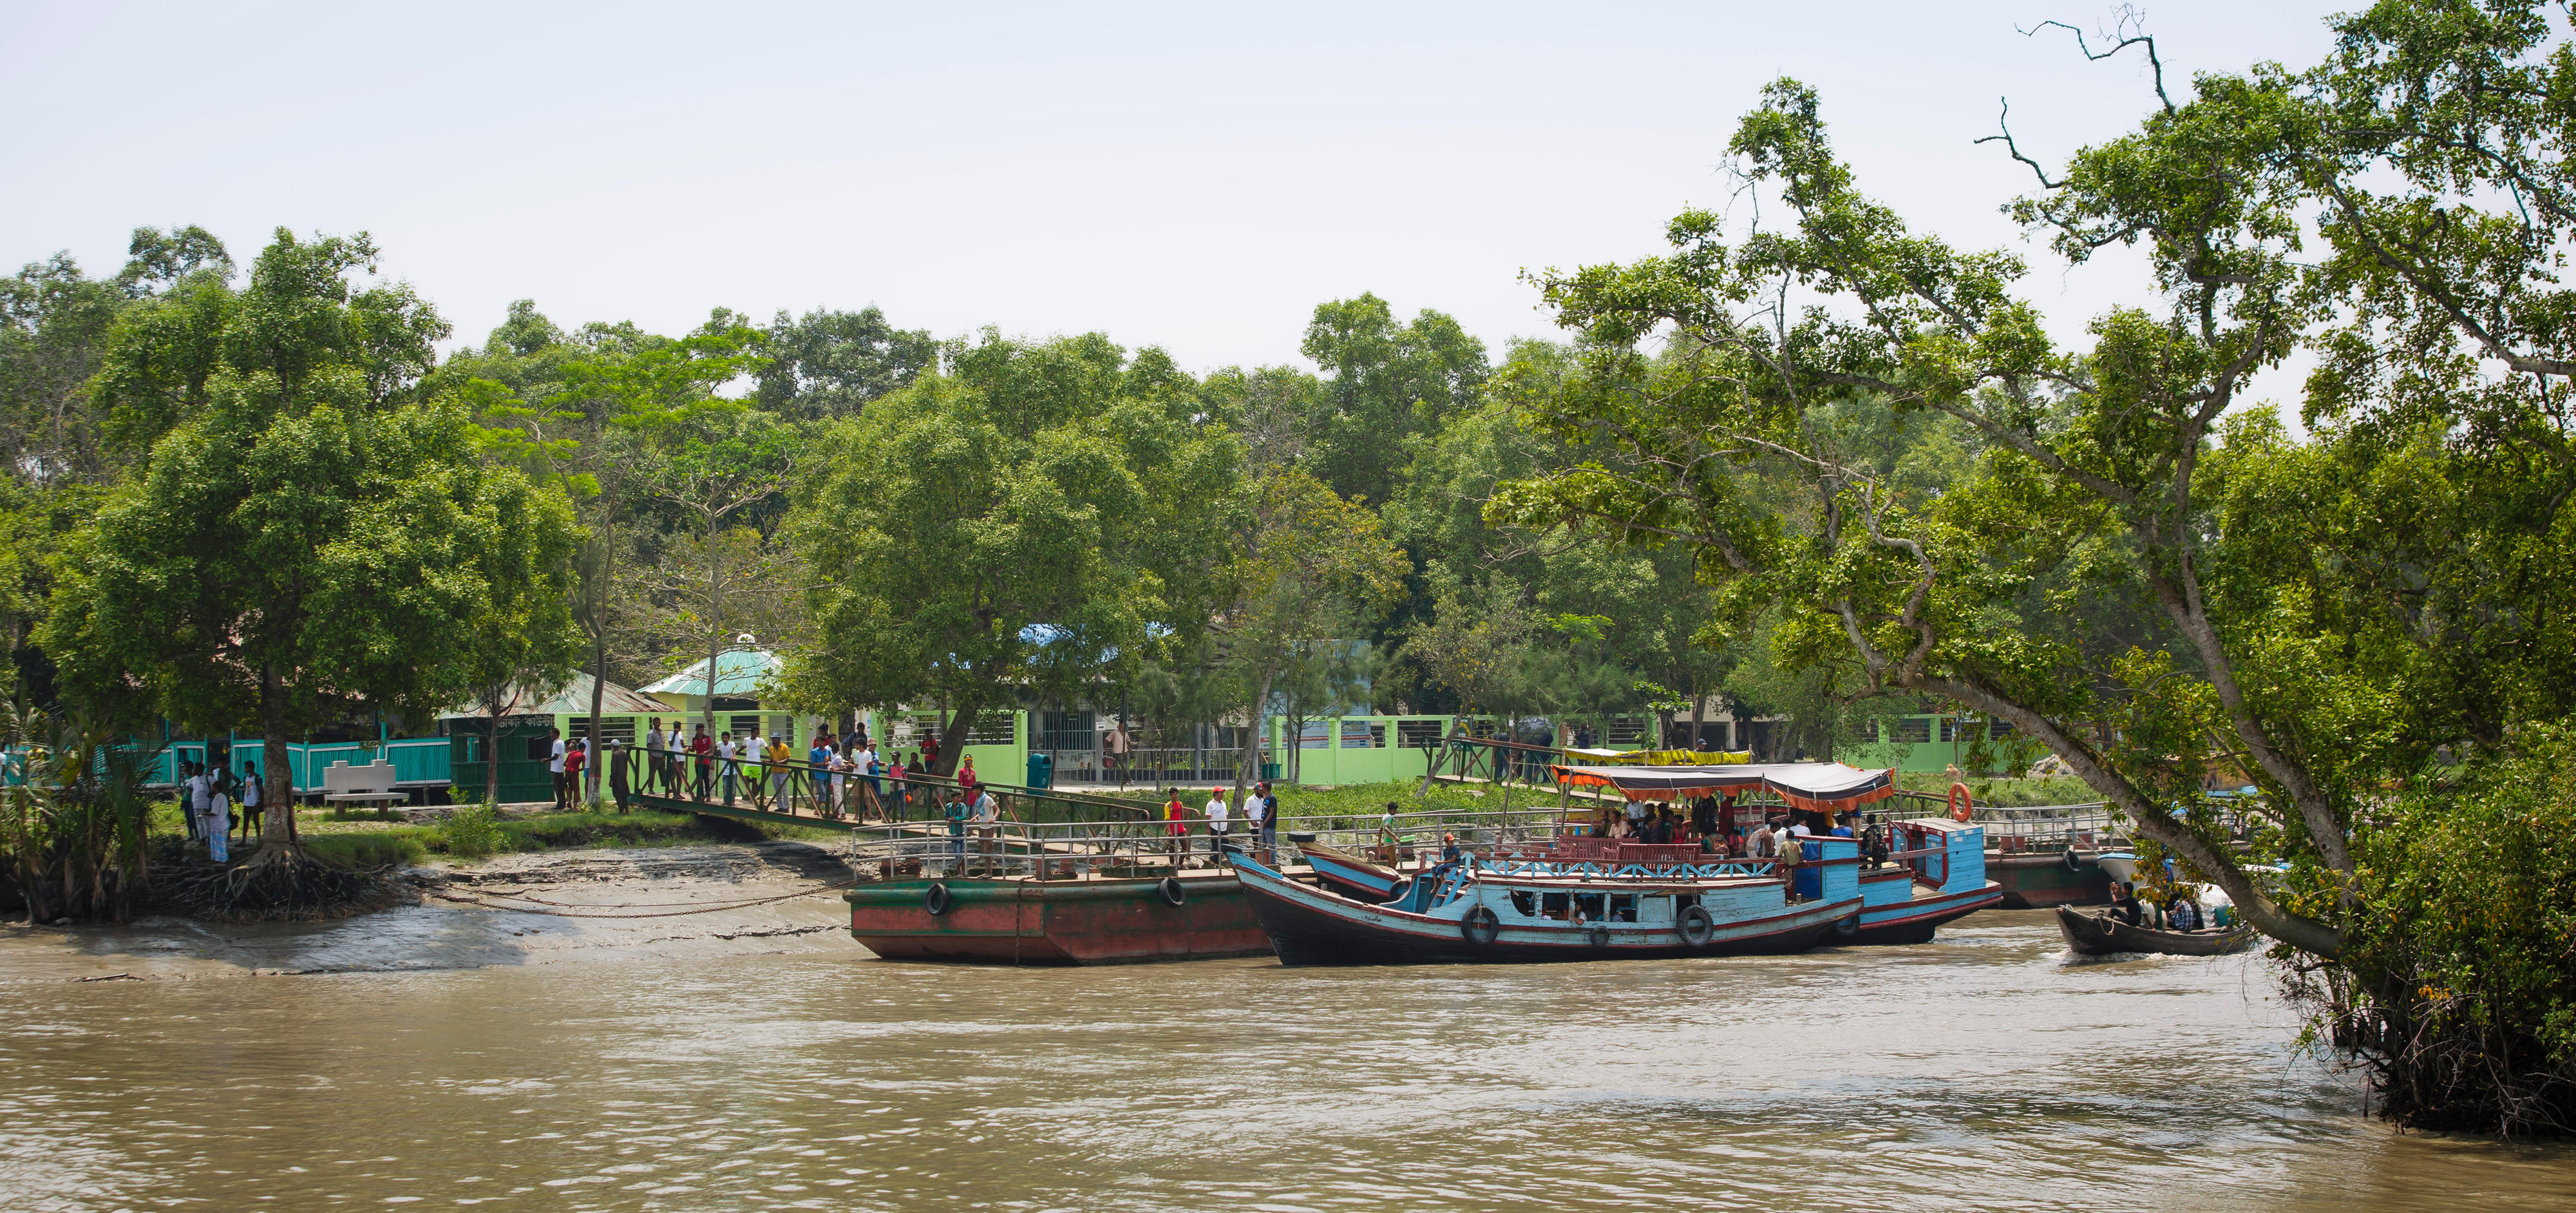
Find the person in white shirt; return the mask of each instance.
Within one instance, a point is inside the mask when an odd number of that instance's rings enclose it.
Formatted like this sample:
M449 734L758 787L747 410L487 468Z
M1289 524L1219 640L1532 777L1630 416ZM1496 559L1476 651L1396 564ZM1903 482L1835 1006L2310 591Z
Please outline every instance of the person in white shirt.
M983 788L972 807L972 823L978 842L978 852L987 856L996 856L1000 853L999 798L988 788ZM994 861L987 858L986 863L988 871Z
M244 819L246 841L258 838L263 829L263 796L258 769L255 763L245 762L240 795L240 803Z
M185 800L185 820L192 840L203 836L204 824L210 804L210 776L201 770L182 781L182 789Z
M728 806L735 802L738 771L736 760L736 747L731 732L725 731L720 734L714 753L720 774L723 799Z
M644 742L645 762L643 784L645 790L650 791L660 790L667 791L661 784L665 764L667 743L658 718L652 718Z
M1251 843L1259 848L1264 862L1273 862L1271 854L1275 846L1275 816L1272 810L1272 798L1263 790L1258 788L1245 800L1244 809Z
M213 841L211 856L218 862L227 862L229 838L232 827L228 786L229 773L221 770L209 774L209 805L207 830Z
M571 808L569 787L564 774L565 757L567 753L567 744L559 730L550 730L552 741L548 768L552 778L557 809L567 809Z
M1223 862L1226 852L1226 843L1230 825L1229 818L1230 808L1222 789L1212 787L1210 797L1203 809L1208 822L1212 852L1219 863Z

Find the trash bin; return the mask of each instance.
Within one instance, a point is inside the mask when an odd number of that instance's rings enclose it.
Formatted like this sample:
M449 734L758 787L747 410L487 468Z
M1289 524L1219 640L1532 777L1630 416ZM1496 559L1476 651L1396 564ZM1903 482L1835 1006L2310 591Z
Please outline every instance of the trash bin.
M1260 772L1260 779L1265 782L1276 782L1278 778L1279 764L1274 761L1264 761L1259 764Z
M1050 789L1052 785L1052 755L1044 752L1032 752L1027 756L1025 786L1034 789Z

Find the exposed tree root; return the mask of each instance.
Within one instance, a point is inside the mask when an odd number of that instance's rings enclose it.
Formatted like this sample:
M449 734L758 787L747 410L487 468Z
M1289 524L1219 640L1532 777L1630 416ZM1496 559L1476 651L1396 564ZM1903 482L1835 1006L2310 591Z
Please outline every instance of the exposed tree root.
M202 919L230 922L325 920L376 910L414 899L416 895L401 885L376 874L345 867L314 856L294 845L271 843L245 859L220 866L202 859L154 872L153 891L157 907Z

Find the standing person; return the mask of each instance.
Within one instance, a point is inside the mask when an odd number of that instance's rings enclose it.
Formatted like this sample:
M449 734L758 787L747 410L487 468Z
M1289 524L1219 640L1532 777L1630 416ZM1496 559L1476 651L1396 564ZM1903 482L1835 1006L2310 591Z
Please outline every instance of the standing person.
M862 806L862 817L873 811L880 817L887 816L883 811L883 788L880 777L884 767L874 743L870 741L865 744L862 757L862 767L865 777L865 794Z
M849 788L849 774L852 769L854 760L848 748L836 746L832 751L830 763L830 796L828 801L833 817L846 817L845 801Z
M1218 863L1222 864L1226 854L1230 807L1221 788L1213 788L1203 810L1206 817L1211 838L1211 849ZM1247 811L1251 802L1248 798Z
M720 733L715 752L724 803L729 806L735 804L739 764L739 756L733 736L729 730Z
M227 862L229 838L233 825L228 792L229 772L227 768L217 767L209 775L209 813L207 827L210 837L215 840L211 856L218 862Z
M810 764L814 798L818 805L829 803L831 792L831 767L833 756L832 737L819 726L806 755Z
M790 804L793 773L787 764L792 760L792 753L782 733L774 733L769 736L765 753L770 765L770 793L773 803L782 806Z
M611 794L618 813L630 812L632 792L634 756L632 750L623 740L613 739L610 743L608 774Z
M587 809L586 789L583 774L589 763L589 741L585 738L574 742L564 757L564 779L571 798L571 807Z
M256 762L245 761L240 801L246 826L246 839L257 839L263 832L264 791L261 784Z
M649 793L658 789L667 793L667 787L661 784L663 762L667 742L658 717L649 718L649 728L643 740L643 753L642 790Z
M884 817L890 824L906 819L901 815L906 808L906 767L899 753L889 766L887 774L887 798L884 803Z
M1399 853L1400 837L1398 830L1398 802L1390 801L1385 804L1379 826L1380 847L1382 852L1381 862L1390 867L1394 866Z
M974 800L974 818L978 840L978 852L987 857L982 861L985 872L998 875L999 858L1001 854L999 817L1000 813L999 798L987 788Z
M1174 859L1174 867L1178 869L1187 850L1187 834L1186 809L1176 788L1165 808L1167 827L1168 847Z
M940 747L938 734L934 730L924 737L921 749L918 754L917 768L925 773L935 775L940 757Z
M1117 782L1123 787L1127 781L1128 759L1132 746L1131 738L1125 729L1123 719L1113 723L1105 736L1103 746L1106 764L1117 774Z
M1273 863L1270 856L1270 803L1259 788L1252 788L1252 793L1244 797L1244 842L1259 848L1263 863Z
M1255 824L1266 861L1276 862L1267 858L1275 854L1280 812L1278 799L1267 781L1257 786L1252 802Z
M961 874L964 866L966 821L970 810L965 798L951 790L946 793L943 812L951 842L951 850Z
M956 775L956 781L959 788L964 794L971 798L975 796L982 785L974 768L972 755L968 755L962 759L960 767Z
M707 734L705 724L700 724L694 727L689 749L694 768L693 798L701 803L711 800L712 762L715 747L714 742Z
M205 806L205 796L201 786L202 769L193 763L182 760L180 764L181 778L176 788L188 841L195 842L199 840Z
M569 808L566 782L564 776L564 769L567 746L560 729L549 729L551 745L548 767L553 786L556 809Z

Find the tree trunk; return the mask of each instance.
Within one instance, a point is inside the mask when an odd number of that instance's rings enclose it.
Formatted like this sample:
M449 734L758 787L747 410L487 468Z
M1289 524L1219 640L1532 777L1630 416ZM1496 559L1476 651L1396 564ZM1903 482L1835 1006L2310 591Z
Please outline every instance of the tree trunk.
M283 694L273 667L263 665L260 687L260 708L264 759L268 767L263 774L273 792L283 790L283 795L263 795L261 851L294 845L292 762L285 733ZM216 822L211 828L222 829L224 823Z
M714 527L711 521L703 534L710 560L709 569L708 625L710 637L704 684L705 695L702 707L701 724L711 741L718 734L714 725L713 706L717 685L717 658L724 640L721 611L721 559L714 538Z
M594 682L586 740L587 747L584 778L588 786L585 804L599 800L598 790L603 773L601 765L602 748L600 739L604 692L605 629L594 627Z
M955 711L940 733L940 759L931 772L935 775L953 775L962 764L964 748L980 710L980 704L971 700L967 705Z
M1695 752L1700 750L1705 711L1705 694L1695 689L1690 692L1692 697L1691 730L1686 748Z
M1266 670L1248 712L1233 792L1233 802L1238 808L1245 803L1247 790L1258 771L1258 758L1264 707L1270 695L1273 675Z
M508 692L504 691L493 694L489 699L489 722L486 760L487 778L485 806L498 808L498 771L500 759L499 732L503 715L502 697Z

